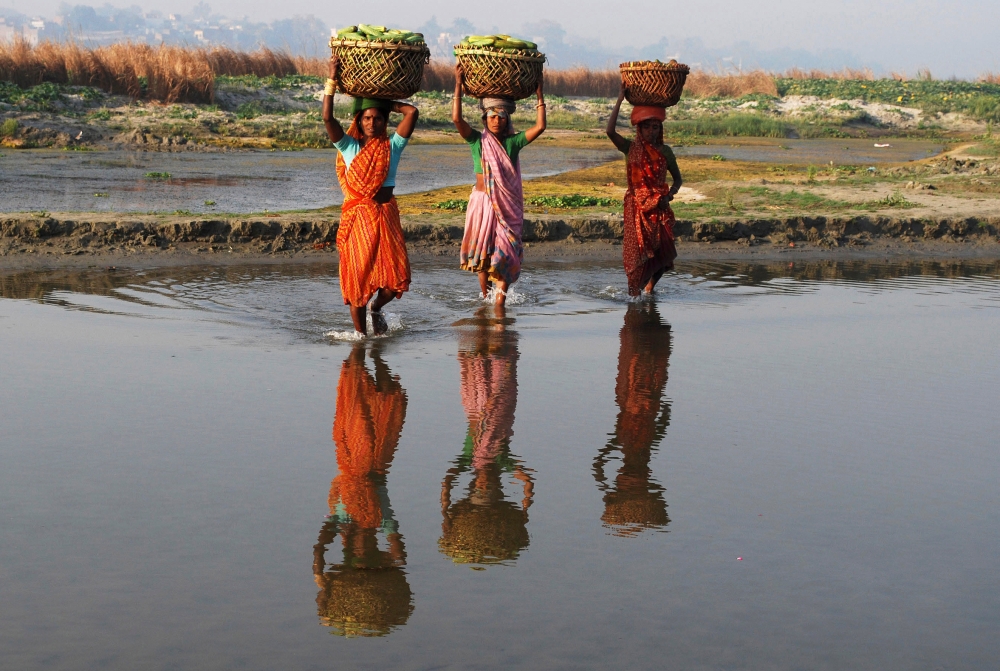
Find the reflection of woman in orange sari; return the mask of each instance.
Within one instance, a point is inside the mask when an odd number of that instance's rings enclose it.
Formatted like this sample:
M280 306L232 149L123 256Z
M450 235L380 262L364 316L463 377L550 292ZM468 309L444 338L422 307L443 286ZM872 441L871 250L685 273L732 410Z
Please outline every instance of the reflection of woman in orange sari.
M364 347L356 346L342 366L333 429L339 473L332 483L329 498L330 513L314 548L314 576L319 589L317 604L321 623L334 629L334 633L350 636L379 636L405 623L413 609L412 594L401 567L405 565L406 553L389 500L385 479L404 424L407 401L405 392L382 360L377 350L372 351L375 373L374 378L366 367ZM339 535L343 544L343 563L327 566L325 556L326 548ZM383 551L378 544L378 532L384 533L388 549Z
M339 254L340 287L345 304L349 304L354 328L362 334L367 333L366 315L368 302L372 302L372 324L376 334L384 333L388 327L381 313L382 307L408 290L411 276L397 205L393 193L399 159L417 122L418 112L414 105L375 99L355 99L353 124L345 132L333 114L333 82L336 78L338 60L335 55L330 61L330 76L323 104L323 116L328 135L338 150L337 174L344 196L336 243ZM404 115L391 139L386 133L390 110Z
M682 178L673 152L663 141L664 108L649 106L634 106L630 122L637 128L634 140L626 140L616 131L620 106L626 93L623 86L605 131L614 144L627 158L626 170L628 187L624 202L623 262L628 280L629 295L636 296L642 291L650 295L665 271L672 269L677 255L674 240L674 214L669 204L682 185ZM666 177L669 172L674 183L667 187Z
M449 470L442 484L442 534L438 547L457 563L492 564L514 559L528 545L527 512L533 493L533 482L528 471L510 452L517 393L516 367L518 356L516 334L505 330L506 321L502 306L497 306L497 319L488 319L485 307L477 313L475 331L461 334L458 356L461 376L461 392L469 427L463 453ZM505 499L501 483L505 472L522 483L523 497L520 506ZM452 504L451 496L455 481L465 472L473 473L466 498Z
M662 487L653 480L649 464L653 450L665 434L670 418L670 403L664 396L671 345L671 326L663 324L654 304L630 304L626 313L625 324L620 333L620 349L616 387L616 400L619 410L615 431L606 446L600 450L594 464L595 477L604 495L605 511L601 519L615 536L633 536L645 529L661 528L669 523ZM617 452L621 452L621 465L613 484L608 483L604 468Z

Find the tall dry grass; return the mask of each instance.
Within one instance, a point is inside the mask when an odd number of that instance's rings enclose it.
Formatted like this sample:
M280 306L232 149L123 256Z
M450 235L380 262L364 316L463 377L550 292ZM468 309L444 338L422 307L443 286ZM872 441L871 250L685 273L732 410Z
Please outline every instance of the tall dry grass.
M737 98L745 95L756 94L777 95L777 89L774 75L761 70L745 72L714 73L705 71L694 71L688 76L685 86L685 91L693 97L701 98L712 97L730 97Z
M10 81L24 88L46 82L95 86L111 93L166 102L211 102L214 95L214 78L218 75L286 76L295 74L325 77L329 71L326 58L293 57L284 52L263 48L250 52L238 51L227 47L191 48L164 45L154 46L130 42L98 47L85 47L73 42L44 42L34 47L23 40L0 44L0 81ZM758 70L743 72L694 71L689 75L685 89L691 97L739 97L750 94L777 95L776 79L830 79L872 81L876 77L871 70L844 69L837 71L806 70L795 68L779 74ZM616 69L596 70L584 67L545 71L545 91L553 95L568 96L613 97L619 92L620 76ZM422 88L429 91L452 91L454 87L454 65L441 61L432 61L425 67ZM986 73L979 80L986 83L1000 83L1000 74ZM929 71L918 71L916 79L930 79ZM907 80L906 74L892 73L894 79Z
M1000 73L986 72L980 77L978 81L982 83L993 84L1000 84Z
M813 69L809 70L805 70L798 68L793 68L777 76L780 78L806 80L813 79L864 81L875 81L875 74L869 68L859 69L844 68L838 71L825 71ZM905 77L905 75L897 75L900 77ZM896 72L892 76L897 77Z
M223 47L208 49L162 45L156 46L129 42L90 48L71 42L62 43L44 42L34 47L22 39L0 45L0 81L10 81L25 89L45 82L93 86L111 93L166 102L211 102L214 95L214 79L216 75L231 75L282 76L301 73L304 65L313 65L308 74L326 75L325 63L319 59L296 59L284 53L265 48L252 52L242 52ZM310 60L323 64L322 72L312 72L319 69Z

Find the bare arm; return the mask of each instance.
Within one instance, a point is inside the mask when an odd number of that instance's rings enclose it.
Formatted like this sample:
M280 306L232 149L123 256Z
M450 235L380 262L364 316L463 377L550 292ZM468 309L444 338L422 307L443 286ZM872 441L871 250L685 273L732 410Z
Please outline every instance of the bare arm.
M539 79L537 90L537 103L536 107L537 113L536 124L525 132L526 139L528 143L532 142L544 132L547 124L546 113L546 109L544 100L542 79Z
M330 95L325 95L323 99L323 119L329 138L335 143L340 141L344 136L344 130L334 115L334 96ZM330 59L329 68L329 78L335 81L339 63L338 55L334 54Z
M606 133L616 147L620 151L625 151L627 141L616 131L620 108L625 96L625 86L623 81L620 92L606 127Z
M452 111L452 120L460 136L465 140L469 140L473 133L473 129L464 119L462 112L462 98L464 83L464 72L460 64L457 64L455 69L456 79L455 90Z
M403 114L403 119L396 127L396 134L407 139L412 135L414 129L419 115L419 111L415 106L395 101L392 105L392 111Z
M674 165L667 167L673 181L671 188L669 189L668 196L669 200L672 200L674 195L678 194L683 182L682 177L678 167Z

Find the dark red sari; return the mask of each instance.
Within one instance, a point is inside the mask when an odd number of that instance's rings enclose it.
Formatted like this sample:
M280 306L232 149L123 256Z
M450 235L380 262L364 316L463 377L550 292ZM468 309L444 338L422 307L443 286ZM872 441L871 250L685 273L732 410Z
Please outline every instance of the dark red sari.
M638 133L632 142L627 155L627 169L628 187L624 202L624 221L623 262L628 281L629 295L637 296L653 276L672 268L677 255L674 239L674 215L667 201L669 188L665 182L669 163L656 147L646 142Z

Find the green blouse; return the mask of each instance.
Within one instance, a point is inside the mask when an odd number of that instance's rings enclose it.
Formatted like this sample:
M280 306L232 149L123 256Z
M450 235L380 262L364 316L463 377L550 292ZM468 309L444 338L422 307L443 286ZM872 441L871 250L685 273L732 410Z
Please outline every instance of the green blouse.
M513 164L517 165L519 153L521 149L529 144L524 131L513 135L509 135L499 140ZM475 174L483 174L482 159L482 146L481 141L482 133L473 129L471 136L465 140L470 145L473 161Z

